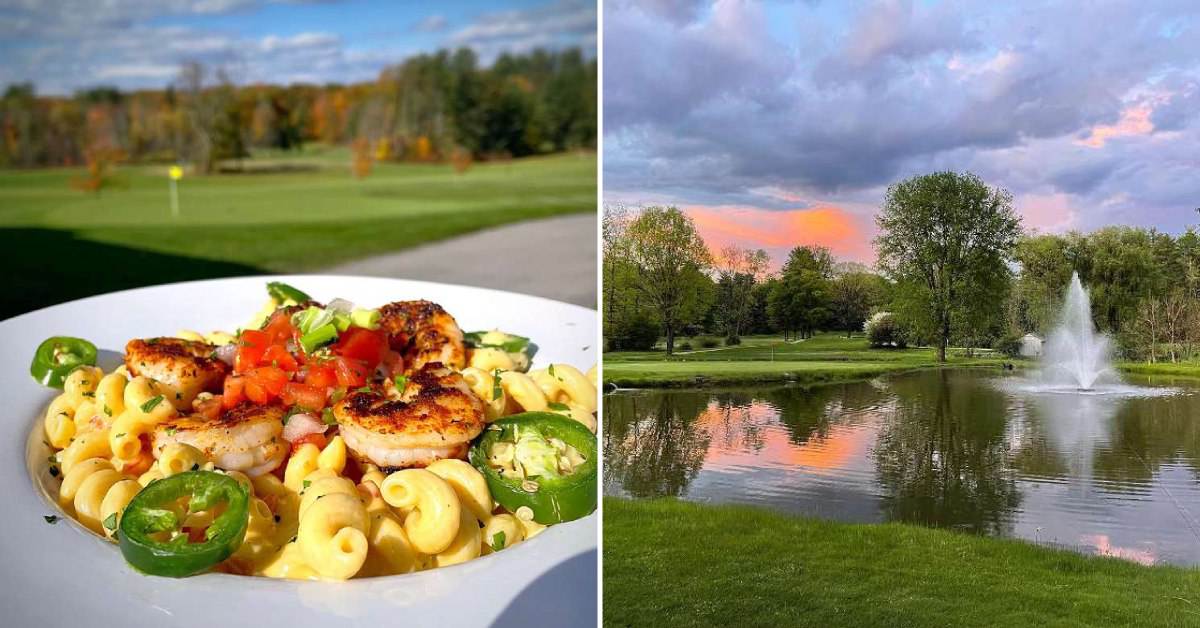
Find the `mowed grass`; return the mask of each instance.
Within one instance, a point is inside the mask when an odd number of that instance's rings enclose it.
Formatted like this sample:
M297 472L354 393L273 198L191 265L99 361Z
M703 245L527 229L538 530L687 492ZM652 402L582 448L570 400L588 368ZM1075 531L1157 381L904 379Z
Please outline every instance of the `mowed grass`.
M741 345L667 355L664 351L640 352L612 352L604 354L604 380L621 387L675 387L709 385L729 385L784 381L815 383L869 378L892 372L939 366L932 348L872 349L861 334L848 338L843 334L826 333L798 342L785 342L778 336L745 337ZM1005 362L1002 356L986 352L967 357L958 350L951 352L949 363L954 366L999 366Z
M1200 570L1167 567L1146 567L1117 559L1092 557L1018 541L981 537L903 524L857 525L794 517L746 507L700 505L670 500L636 501L604 499L604 625L609 626L818 626L822 627L1027 626L1200 626Z
M376 164L369 177L355 180L349 169L350 155L344 148L314 147L300 154L270 154L245 161L246 173L187 176L179 183L180 217L171 217L165 165L118 167L113 186L93 195L70 187L72 179L83 175L82 169L0 171L0 246L7 273L17 279L0 301L0 318L55 302L126 287L187 279L265 272L291 272L321 269L340 262L396 250L507 223L568 213L596 211L596 154L576 153L501 162L476 163L461 175L445 164Z

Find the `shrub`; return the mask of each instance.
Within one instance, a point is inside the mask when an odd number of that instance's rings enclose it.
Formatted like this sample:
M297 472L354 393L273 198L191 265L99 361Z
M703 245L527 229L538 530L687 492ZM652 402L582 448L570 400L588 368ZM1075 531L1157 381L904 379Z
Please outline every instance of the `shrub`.
M693 347L691 343L687 341L685 341L677 347L678 350L683 351L692 351Z
M726 337L724 342L726 346L733 346L741 344L741 340L739 336L735 335L731 335Z
M636 312L630 317L622 321L612 329L609 344L612 350L641 351L647 351L652 349L658 340L660 328L658 324L648 312Z
M702 348L715 348L720 346L719 342L716 338L708 337L701 337L698 341Z
M895 316L888 312L879 312L868 319L864 325L865 332L871 347L894 347L903 349L907 347L907 340Z
M1022 337L1014 333L1008 333L996 340L993 344L993 348L1006 356L1015 358L1019 356L1022 346Z

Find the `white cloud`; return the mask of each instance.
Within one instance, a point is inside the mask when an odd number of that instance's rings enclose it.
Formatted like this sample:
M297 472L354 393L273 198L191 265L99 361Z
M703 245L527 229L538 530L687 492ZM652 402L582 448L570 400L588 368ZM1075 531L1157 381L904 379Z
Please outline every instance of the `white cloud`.
M137 78L147 78L158 79L171 77L178 73L179 67L175 65L147 64L122 64L101 67L95 75L101 79Z

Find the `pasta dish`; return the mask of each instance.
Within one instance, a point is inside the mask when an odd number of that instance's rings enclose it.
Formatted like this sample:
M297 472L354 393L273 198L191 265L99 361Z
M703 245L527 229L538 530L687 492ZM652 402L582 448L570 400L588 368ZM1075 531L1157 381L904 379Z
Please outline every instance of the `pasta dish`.
M338 298L324 305L292 286L272 281L266 306L238 333L182 331L175 336L130 339L122 365L106 372L97 366L97 348L85 339L60 336L47 339L37 350L29 372L44 385L61 389L44 413L49 473L58 481L58 505L84 527L116 543L129 565L150 575L181 577L210 571L292 579L333 580L407 573L460 563L517 546L552 525L591 514L597 501L596 372L557 362L533 369L537 346L527 338L499 331L463 332L450 312L429 301L398 301L371 310Z

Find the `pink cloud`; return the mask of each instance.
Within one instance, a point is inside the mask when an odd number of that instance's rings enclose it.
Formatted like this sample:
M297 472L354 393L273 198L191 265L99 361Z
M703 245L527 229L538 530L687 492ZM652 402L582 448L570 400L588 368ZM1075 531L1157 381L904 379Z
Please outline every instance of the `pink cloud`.
M1016 210L1023 217L1023 228L1036 230L1040 232L1064 232L1076 226L1079 216L1079 212L1073 205L1071 196L1064 193L1054 193L1052 194L1026 194L1015 199Z
M749 207L725 206L691 206L682 208L695 222L701 236L712 251L719 251L721 247L732 244L746 247L766 249L772 258L772 266L777 269L782 265L788 251L795 246L812 245L828 247L839 261L874 262L874 254L870 236L859 217L838 206L826 205L805 209L775 211Z
M1141 135L1148 135L1154 131L1154 126L1150 118L1154 108L1148 103L1143 103L1127 107L1123 110L1117 123L1112 125L1098 125L1092 128L1087 138L1079 141L1078 143L1094 148L1102 148L1109 139L1123 137Z

